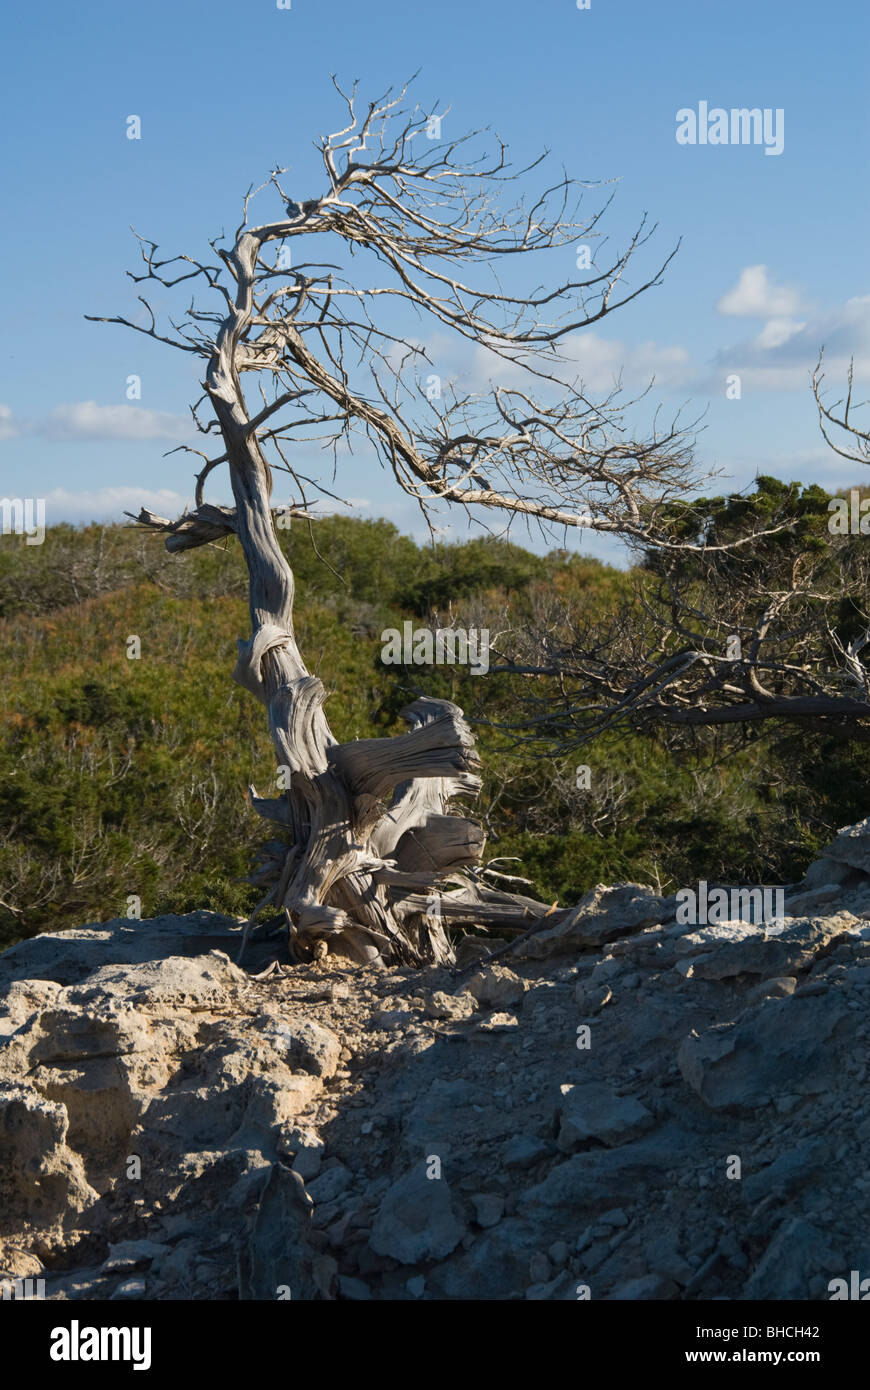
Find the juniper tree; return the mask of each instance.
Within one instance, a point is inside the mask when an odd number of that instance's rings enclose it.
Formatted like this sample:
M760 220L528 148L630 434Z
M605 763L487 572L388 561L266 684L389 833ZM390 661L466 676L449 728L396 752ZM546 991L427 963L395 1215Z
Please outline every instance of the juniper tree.
M293 631L294 576L277 534L283 519L311 517L311 494L326 482L305 476L300 459L311 440L338 454L361 435L423 513L446 503L474 514L630 537L638 543L672 545L657 523L663 508L692 485L692 437L678 419L636 438L629 424L634 406L618 389L595 401L570 368L570 339L659 284L671 255L631 287L626 271L653 231L643 219L624 249L577 274L577 245L595 242L609 199L587 215L581 206L589 188L563 175L531 197L528 191L542 161L514 171L502 142L477 133L458 139L436 139L440 117L405 105L405 90L361 107L355 90L340 94L348 112L342 129L315 142L322 166L319 192L286 187L282 167L244 197L242 220L231 240L214 238L207 257L161 256L158 243L140 237L141 266L131 279L166 291L192 283L212 300L193 299L182 318L160 325L145 292L146 320L104 317L203 360L203 394L191 409L198 428L216 447L199 450L194 506L174 521L142 509L137 519L176 553L232 536L240 542L248 568L251 636L240 641L234 678L264 704L282 782L279 796L250 795L254 811L279 827L256 876L266 891L253 917L269 908L286 917L296 950L326 940L332 950L358 960L450 961L450 924L527 928L548 910L545 904L504 891L482 861L485 837L479 823L455 805L479 789L478 754L462 710L448 700L417 698L402 711L410 731L393 737L337 743L324 714L325 687L306 668ZM439 397L420 375L431 364L425 343L396 326L403 313L479 350L501 380L476 393L450 383ZM206 500L206 484L220 467L228 472L234 506ZM287 473L299 495L283 509L272 504L274 473ZM548 256L537 289L516 282ZM254 202L273 208L267 220L253 219Z

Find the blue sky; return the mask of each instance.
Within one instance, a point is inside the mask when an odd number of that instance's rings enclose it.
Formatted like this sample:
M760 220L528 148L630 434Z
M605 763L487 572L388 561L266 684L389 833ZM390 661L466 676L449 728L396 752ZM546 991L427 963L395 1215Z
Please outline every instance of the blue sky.
M37 7L16 6L4 19L6 61L2 91L5 285L0 383L0 495L46 497L49 521L115 517L144 503L165 514L178 512L193 488L191 459L162 453L188 434L187 407L197 394L196 362L120 328L86 323L84 313L131 313L135 292L125 276L137 253L129 225L173 252L204 250L206 238L237 225L241 194L278 162L291 168L284 182L301 201L322 188L311 141L344 122L329 73L373 96L421 69L412 93L425 109L450 106L444 134L490 125L505 139L517 164L550 148L554 167L584 180L620 179L607 230L618 245L645 211L660 228L638 271L683 241L662 285L579 337L573 351L589 388L605 390L620 367L629 388L656 378L652 400L707 413L698 459L725 472L721 486L744 486L758 470L838 487L856 481L855 470L825 449L817 429L808 376L821 342L827 343L831 385L839 383L850 355L870 397L870 272L867 171L870 9L858 0L703 3L693 0L595 0L582 12L573 0L442 0L410 6L397 0L293 0L289 11L270 0L63 4L46 0ZM759 146L679 145L676 112L708 106L783 109L784 149L774 157ZM339 487L365 514L390 516L404 530L422 533L415 507L364 454L343 465ZM740 374L741 400L725 400L725 377ZM141 376L142 402L126 401L127 377ZM599 543L577 532L568 543L604 555ZM126 139L126 119L141 117L142 140ZM452 536L466 533L466 520L454 517Z

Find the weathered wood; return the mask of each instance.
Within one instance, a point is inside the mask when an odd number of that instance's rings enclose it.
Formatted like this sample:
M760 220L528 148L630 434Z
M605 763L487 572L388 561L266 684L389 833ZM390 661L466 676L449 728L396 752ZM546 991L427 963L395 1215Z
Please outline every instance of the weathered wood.
M253 811L282 832L268 844L253 879L266 891L261 904L284 914L301 953L322 941L355 961L452 961L446 922L516 926L547 911L540 903L483 888L474 879L486 842L482 827L455 804L480 790L478 753L461 709L449 701L420 698L401 711L410 731L393 737L338 743L324 714L325 687L306 667L293 630L294 574L280 543L272 504L272 466L294 470L282 449L301 437L343 441L352 428L364 432L408 494L557 523L648 538L643 517L652 482L681 476L684 440L676 425L638 448L620 429L615 443L607 430L620 413L609 398L603 413L553 374L562 336L599 319L658 281L661 271L621 300L617 288L636 243L590 283L572 280L518 299L443 273L446 266L574 244L583 227L563 205L571 182L562 180L534 203L534 222L521 208L497 216L488 204L485 181L506 177L503 148L484 169L474 160L461 176L452 147L413 163L426 120L407 112L396 148L377 144L387 123L400 117L401 98L389 96L360 116L349 96L350 124L321 143L327 187L319 196L296 203L280 186L278 169L267 180L286 212L260 226L249 223L247 198L241 224L228 248L212 243L219 266L185 258L183 280L200 275L220 297L218 312L194 313L168 337L155 328L115 319L205 360L205 394L214 416L199 430L222 441L196 478L195 506L174 522L142 509L139 524L165 534L167 549L180 552L234 535L243 550L249 578L250 636L240 640L233 677L265 706L279 770L281 795L250 794ZM335 285L331 269L300 259L285 275L274 249L295 237L328 233L350 248L366 245L400 276L401 292L415 307L474 343L484 343L518 366L538 353L536 376L560 385L556 403L537 402L521 390L494 387L489 403L469 410L466 399L442 406L437 424L406 422L398 368L395 397L383 389L379 372L390 369L396 341L359 311L370 291ZM143 243L144 279L174 286L177 266ZM233 506L206 504L203 484L218 465L228 469ZM268 384L250 409L242 385L247 371ZM370 366L372 381L360 390L348 366L351 354ZM593 313L584 298L592 284L601 292ZM280 510L309 516L300 478L303 505ZM406 345L415 371L418 349Z

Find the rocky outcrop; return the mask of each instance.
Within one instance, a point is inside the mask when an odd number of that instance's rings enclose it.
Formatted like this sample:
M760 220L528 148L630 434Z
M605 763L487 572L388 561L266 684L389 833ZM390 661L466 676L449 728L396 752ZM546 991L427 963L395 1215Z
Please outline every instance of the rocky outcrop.
M234 964L241 932L238 921L209 913L110 923L35 938L0 956L0 1277L43 1276L48 1298L377 1299L819 1299L853 1268L870 1278L867 1063L870 1022L870 822L842 831L819 864L787 894L784 920L694 927L676 923L675 901L639 884L593 889L569 917L532 933L488 963L482 939L465 943L466 970L357 968L333 959L263 970L282 950L260 943L246 972Z

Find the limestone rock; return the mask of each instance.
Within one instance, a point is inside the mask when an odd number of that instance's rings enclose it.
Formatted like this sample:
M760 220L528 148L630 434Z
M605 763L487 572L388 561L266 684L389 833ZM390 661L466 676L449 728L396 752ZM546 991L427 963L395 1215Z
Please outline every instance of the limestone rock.
M781 926L768 923L754 925L741 922L723 922L686 934L675 943L677 956L692 956L693 978L716 980L747 974L784 976L808 967L819 952L850 923L851 918L841 919L837 916L824 919L806 918L786 919Z
M444 1019L456 1022L462 1022L473 1016L477 1008L477 1001L465 992L452 996L443 991L436 991L426 1003L425 1012L428 1018Z
M517 1030L518 1022L516 1016L505 1012L495 1012L483 1018L478 1025L477 1032L485 1034L489 1033L510 1032Z
M7 1083L0 1086L0 1205L12 1230L26 1226L35 1215L45 1226L61 1221L67 1213L81 1211L99 1198L89 1184L81 1158L68 1147L69 1117L63 1104L45 1099L31 1087L24 1084Z
M307 1185L307 1192L311 1200L316 1204L328 1204L345 1192L352 1182L352 1173L340 1163L322 1171L319 1176Z
M468 1228L454 1205L449 1185L445 1178L428 1178L425 1164L418 1164L391 1186L381 1202L373 1225L370 1243L376 1253L388 1256L408 1265L427 1260L441 1260L457 1247Z
M471 1201L474 1207L476 1224L485 1229L495 1226L503 1216L505 1207L505 1201L501 1195L494 1193L483 1193L479 1194L472 1194Z
M841 1255L833 1249L824 1233L811 1223L799 1217L793 1217L783 1222L748 1281L745 1290L745 1296L750 1299L775 1300L805 1300L811 1297L810 1286L818 1275L825 1282L843 1274L843 1263Z
M317 1292L314 1276L314 1261L308 1239L312 1203L299 1176L279 1165L273 1165L261 1196L249 1240L240 1253L239 1266L239 1299L276 1301L281 1293L294 1301L314 1298Z
M527 988L526 982L507 967L496 964L492 964L472 974L463 988L482 1006L506 1010L520 1003Z
M623 884L612 887L598 885L588 893L566 918L551 927L535 933L516 947L516 958L543 959L553 955L574 954L579 948L597 945L673 918L676 907L676 897L664 898L654 893L647 885Z
M699 1035L686 1038L679 1049L678 1064L685 1080L711 1108L749 1109L770 1103L783 1093L819 1094L836 1084L839 1067L838 1035L849 1013L846 1003L833 995L825 994L766 1000L736 1023L720 1024Z
M562 1152L571 1153L590 1139L597 1140L612 1148L638 1137L653 1126L654 1120L648 1109L633 1098L619 1096L607 1086L595 1081L573 1085L564 1085L560 1088L563 1100L557 1114L559 1122L558 1147Z
M546 1156L553 1150L553 1146L546 1141L536 1136L518 1135L511 1140L504 1151L503 1160L505 1168L524 1170L529 1168Z
M333 1076L338 1066L341 1049L341 1042L329 1029L309 1019L301 1018L290 1020L287 1025L277 1024L264 1036L271 1036L282 1049L285 1059L293 1068L307 1071L319 1077L327 1078Z
M613 998L612 991L607 984L590 985L581 980L576 987L574 997L577 1004L582 1011L589 1014L599 1013Z
M562 1300L588 1285L594 1299L827 1298L830 1277L870 1276L866 1240L870 1195L865 1156L870 1137L870 920L870 882L857 867L826 860L813 907L791 891L783 927L689 928L675 922L672 902L636 885L594 889L557 929L545 921L540 956L475 963L478 999L447 969L348 969L331 957L264 975L234 966L240 923L211 913L104 924L27 941L0 956L0 1277L45 1277L48 1299L107 1300L131 1288L143 1299ZM742 1159L741 1181L727 1182L733 1157Z
M870 815L862 821L850 826L842 827L833 841L823 851L821 863L829 862L844 865L866 877L870 877ZM807 882L811 878L808 873ZM815 864L810 869L816 869Z

